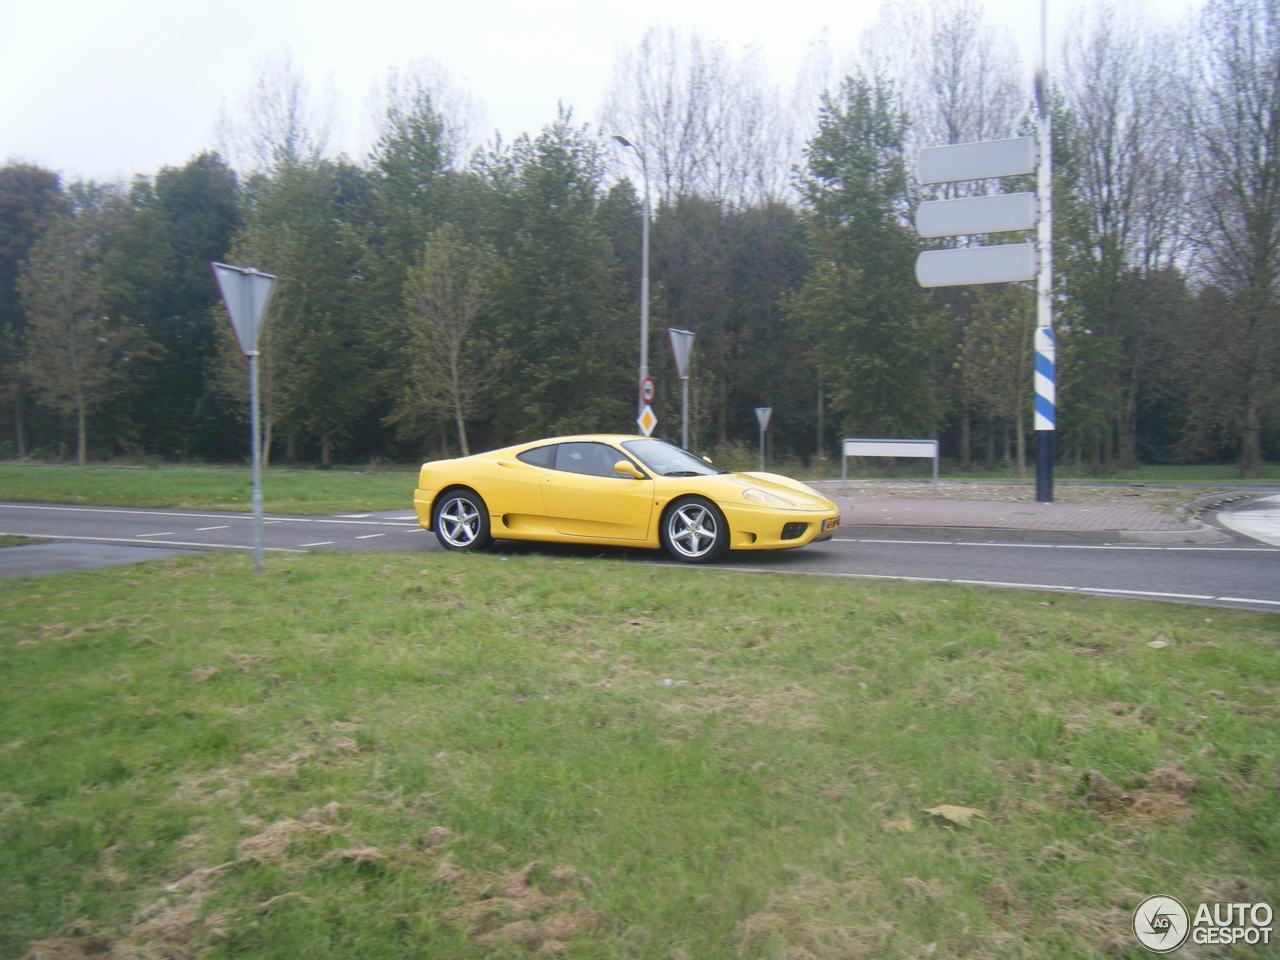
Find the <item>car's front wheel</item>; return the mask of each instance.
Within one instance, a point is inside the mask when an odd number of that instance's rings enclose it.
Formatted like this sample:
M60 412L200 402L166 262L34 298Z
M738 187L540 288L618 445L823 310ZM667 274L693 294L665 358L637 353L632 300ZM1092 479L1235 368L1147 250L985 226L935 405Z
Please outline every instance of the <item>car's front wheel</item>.
M487 507L479 495L469 490L455 490L447 493L438 501L435 512L433 527L439 542L445 549L462 551L484 549L492 540Z
M722 512L710 501L702 497L690 496L676 501L666 512L661 527L661 538L663 546L674 559L689 563L713 562L723 556L729 548L729 528Z

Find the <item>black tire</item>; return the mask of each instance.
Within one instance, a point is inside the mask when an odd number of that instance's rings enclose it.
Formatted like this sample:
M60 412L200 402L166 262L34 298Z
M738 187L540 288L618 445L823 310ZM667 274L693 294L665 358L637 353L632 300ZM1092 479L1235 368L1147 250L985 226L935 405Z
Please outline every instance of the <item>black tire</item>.
M700 496L687 496L674 501L663 515L660 527L660 538L663 546L672 558L684 563L710 563L720 559L728 552L730 536L728 525L724 515L714 503Z
M484 549L493 541L490 532L490 521L486 505L479 495L468 489L457 489L446 492L437 501L433 517L433 527L440 545L448 550L471 551Z

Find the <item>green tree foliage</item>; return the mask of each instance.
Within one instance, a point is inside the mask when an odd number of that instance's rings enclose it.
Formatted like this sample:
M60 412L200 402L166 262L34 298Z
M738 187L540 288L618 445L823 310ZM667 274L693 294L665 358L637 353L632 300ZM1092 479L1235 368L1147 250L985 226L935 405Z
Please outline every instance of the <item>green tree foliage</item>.
M26 318L18 293L17 284L21 265L52 217L61 211L64 200L58 175L38 167L24 164L11 164L0 168L0 407L11 417L15 449L19 456L27 455L27 421L29 404L22 372L23 338L26 328Z
M1202 227L1197 238L1207 276L1222 294L1203 297L1202 334L1194 344L1202 351L1192 364L1193 436L1203 443L1215 434L1226 434L1238 443L1240 469L1243 476L1257 476L1261 466L1265 423L1280 423L1280 218L1280 3L1275 0L1211 0L1203 14L1197 70L1189 95Z
M568 111L533 140L523 136L507 151L499 147L483 162L482 173L496 193L491 231L506 272L495 299L490 349L503 358L504 376L490 398L489 437L505 441L548 433L627 430L634 416L633 328L623 320L626 297L618 282L618 269L598 209L603 174L601 148L584 128L575 126Z
M269 450L274 438L283 437L289 458L298 456L300 444L315 444L322 464L328 465L349 440L370 403L373 379L369 358L373 340L366 325L368 293L364 284L371 199L367 181L359 170L346 164L322 161L288 166L251 184L251 201L245 227L231 254L236 263L253 266L280 277L263 332L260 347L265 447ZM248 392L237 352L224 347L233 376L231 394L242 399Z
M970 0L905 0L885 6L864 60L897 79L852 75L810 106L788 110L756 60L699 37L652 30L616 70L605 116L635 147L620 151L565 110L537 135L494 141L464 161L465 97L430 64L388 79L378 140L359 166L331 155L305 80L287 60L265 66L227 139L243 164L239 176L215 153L134 180L128 188L61 190L56 174L16 163L0 168L0 410L19 453L63 444L75 419L82 458L92 430L96 451L224 458L243 452L246 375L208 266L215 258L262 268L281 277L261 344L266 447L293 459L413 458L562 432L634 429L644 179L653 193L649 369L656 375L659 435L677 435L680 393L665 328L693 329L692 444L702 450L755 444L755 405L771 405L773 453L826 456L840 434L934 435L967 466L974 452L1023 464L1031 411L1033 302L1025 286L920 291L912 267L920 245L909 220L919 198L979 194L995 184L916 189L908 171L919 146L1006 137L1026 115L1028 97L1017 60ZM1255 471L1280 420L1280 143L1279 0L1212 0L1186 44L1103 6L1070 35L1054 65L1054 224L1060 456L1103 468L1139 459L1238 457L1246 474ZM827 82L816 56L805 89ZM1030 178L1010 178L1001 191L1030 190ZM790 191L782 173L800 158Z
M211 277L210 262L225 258L240 224L241 210L237 177L216 153L197 156L181 168L163 168L152 181L136 181L130 196L132 210L127 225L114 240L104 265L111 311L144 328L157 348L157 357L131 392L132 408L128 412L143 451L183 456L228 457L234 450L226 445L231 420L222 395L213 389L222 322L213 309L220 297Z
M89 418L118 393L134 369L149 357L151 344L140 330L107 314L103 261L114 237L126 222L127 208L121 197L108 189L84 186L74 189L70 212L54 220L31 250L17 280L27 320L24 345L23 373L40 399L51 408L76 420L77 462L84 466L89 455Z
M465 421L474 414L479 395L498 378L496 359L478 335L480 315L491 299L500 274L496 254L486 245L477 246L466 243L459 229L448 223L431 233L418 264L411 270L405 286L405 307L410 335L405 347L410 357L409 374L396 415L396 422L421 427L424 412L443 412L453 418L462 455L470 455Z
M807 168L802 183L814 271L789 303L792 313L809 332L833 409L847 435L930 435L939 427L941 412L937 390L936 323L913 276L918 244L906 222L908 199L902 144L906 121L897 108L890 84L857 76L846 80L837 96L824 95L817 134L809 144Z

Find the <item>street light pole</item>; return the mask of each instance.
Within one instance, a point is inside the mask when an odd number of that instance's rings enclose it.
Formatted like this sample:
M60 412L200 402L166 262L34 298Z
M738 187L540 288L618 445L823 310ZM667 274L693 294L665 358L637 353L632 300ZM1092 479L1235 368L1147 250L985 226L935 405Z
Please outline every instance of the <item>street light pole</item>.
M615 134L612 138L623 147L634 150L640 158L643 184L642 259L641 270L641 327L638 387L637 391L638 415L643 414L645 403L642 392L644 383L648 375L649 282L649 260L650 196L646 157L643 150L623 136Z

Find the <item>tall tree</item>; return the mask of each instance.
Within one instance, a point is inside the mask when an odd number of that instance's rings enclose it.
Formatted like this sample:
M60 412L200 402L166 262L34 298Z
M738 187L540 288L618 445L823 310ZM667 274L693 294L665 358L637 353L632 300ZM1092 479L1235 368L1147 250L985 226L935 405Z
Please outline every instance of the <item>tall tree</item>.
M458 228L446 223L430 235L418 264L410 272L405 288L405 308L411 333L406 351L411 355L410 375L401 404L402 417L412 417L415 410L445 410L453 419L463 456L470 454L466 423L482 390L496 378L494 357L479 338L478 322L481 312L492 299L498 276L497 255L486 245L468 245Z
M133 393L131 416L139 429L139 444L150 453L181 456L227 456L228 413L212 385L221 331L213 308L219 299L210 271L210 261L225 259L241 220L238 179L217 154L204 153L179 168L163 168L152 181L137 180L131 193L132 209L128 224L114 239L105 256L104 269L110 311L144 327L160 352Z
M1122 465L1132 465L1137 457L1138 417L1146 393L1168 371L1168 364L1157 360L1159 344L1170 335L1158 301L1143 294L1149 276L1178 264L1184 251L1186 195L1184 184L1185 152L1177 121L1177 50L1172 38L1133 14L1120 14L1115 8L1101 7L1065 43L1062 90L1073 136L1075 201L1083 215L1068 232L1073 247L1064 272L1068 289L1080 306L1078 320L1095 339L1093 363L1080 371L1107 409L1093 415L1106 417L1106 456L1116 455Z
M71 212L55 220L33 247L17 280L28 322L25 338L24 374L39 398L53 409L76 419L77 463L86 465L89 447L88 418L117 393L131 369L147 356L149 344L139 330L106 314L102 258L112 236L125 220L126 210L121 197L107 189L88 186L75 189Z
M17 284L21 265L50 220L61 210L64 200L58 175L42 168L24 164L10 164L0 169L0 402L12 418L14 445L19 457L27 454L28 440L26 423L28 402L22 370L22 347L27 320L18 293Z
M1280 0L1210 0L1203 13L1193 76L1188 91L1200 229L1195 236L1206 278L1222 291L1218 313L1202 318L1209 341L1192 378L1194 423L1202 433L1220 431L1238 441L1241 475L1257 476L1261 470L1264 423L1275 416L1280 387Z
M536 138L520 137L509 151L495 150L480 168L497 194L491 228L506 271L493 308L492 348L504 354L510 374L495 389L490 406L492 438L504 440L546 432L578 432L626 429L634 414L633 339L623 311L629 292L620 287L611 243L598 214L603 168L602 151L599 142L564 109Z
M891 85L881 81L851 76L836 96L825 95L818 133L809 145L807 170L802 182L815 270L789 303L791 312L810 332L832 409L846 431L885 435L933 433L940 421L935 323L912 272L918 244L906 223L908 200L903 154L904 120Z
M779 91L768 79L760 59L750 51L735 60L723 45L696 34L683 35L672 29L651 28L634 50L624 51L617 61L604 118L612 133L625 135L637 148L620 156L635 173L646 172L659 203L672 203L681 197L695 195L718 202L744 204L782 198L787 192L795 129L789 113L782 109Z
M251 185L252 201L245 227L232 250L236 261L275 273L280 279L262 335L260 364L265 451L269 451L273 439L284 438L287 458L297 457L303 442L318 445L321 462L327 466L349 443L368 406L375 377L369 355L374 342L369 330L364 267L367 262L368 221L372 207L367 181L361 171L343 163L322 162L284 167L269 179L258 179ZM238 351L224 349L224 369L233 375L223 383L237 399L246 395Z

